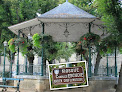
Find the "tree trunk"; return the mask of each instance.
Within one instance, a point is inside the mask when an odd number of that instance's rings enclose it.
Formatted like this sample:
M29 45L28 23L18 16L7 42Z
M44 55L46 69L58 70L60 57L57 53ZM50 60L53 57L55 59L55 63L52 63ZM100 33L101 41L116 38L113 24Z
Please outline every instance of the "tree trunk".
M50 60L49 62L48 60L49 64L53 64L52 61L54 60Z
M116 92L122 92L122 63L121 65L121 69L120 70L118 83L116 90Z
M30 75L33 75L33 64L34 56L32 57L28 57L29 65L29 69L28 70Z
M85 55L83 54L84 59L85 59L88 63L89 59L88 55Z
M98 70L101 58L102 58L99 52L98 52L96 60L96 62L94 70L94 76L97 76L98 72Z

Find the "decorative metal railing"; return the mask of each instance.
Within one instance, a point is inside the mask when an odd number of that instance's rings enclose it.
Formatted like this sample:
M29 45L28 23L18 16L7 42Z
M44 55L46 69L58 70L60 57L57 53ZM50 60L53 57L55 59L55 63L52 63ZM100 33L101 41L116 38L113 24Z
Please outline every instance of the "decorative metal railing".
M41 65L29 65L25 66L23 63L23 65L19 65L19 74L17 75L40 75L41 77ZM110 76L114 76L115 74L115 70L114 66L112 67L108 67L108 68L104 66L100 66L98 70L98 72L97 76ZM8 77L10 76L10 65L8 64L9 65L5 65L5 76ZM11 72L12 76L12 77L16 75L16 66L14 63L12 66L12 74ZM45 70L45 74L44 75L48 77L48 72L49 74L48 69L48 65L45 66L47 67L43 70ZM0 77L2 77L3 69L3 65L0 65ZM94 76L94 73L92 73L92 76ZM108 75L107 74L107 68L108 70ZM32 71L29 70L33 69L32 70Z
M17 75L40 75L41 77L41 65L26 65L28 66L24 65L19 65L19 74ZM10 73L10 65L5 65L5 76L8 77L9 77ZM15 76L17 74L16 71L17 66L14 64L12 66L12 76ZM2 77L3 69L3 65L0 65L0 77ZM48 66L47 64L45 70L44 68L45 72L44 76L48 76ZM26 70L27 68L27 72Z
M108 67L108 75L107 74L107 67L103 66L100 66L98 70L97 76L111 76L115 76L115 70L114 66L110 67Z

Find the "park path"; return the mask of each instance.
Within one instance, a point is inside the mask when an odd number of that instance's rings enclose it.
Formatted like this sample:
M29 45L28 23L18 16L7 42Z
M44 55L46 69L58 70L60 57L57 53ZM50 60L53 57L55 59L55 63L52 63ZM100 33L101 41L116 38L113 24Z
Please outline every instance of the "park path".
M37 92L39 91L30 90L32 89L28 90L24 89L20 89L20 92ZM55 91L43 91L46 92L69 92L69 90L68 91L64 90L66 91L62 90L57 90ZM107 89L109 90L99 91L100 92L115 92L115 89ZM9 88L8 88L6 92L15 92L16 90L17 89ZM75 92L85 92L87 91L80 90L76 90ZM0 92L2 92L2 88L0 88ZM71 91L70 89L70 92L74 92L74 91Z
M9 88L8 88L6 92L15 92L16 90L17 89ZM27 90L20 89L20 92L35 92L37 91ZM2 88L0 88L0 92L2 92Z

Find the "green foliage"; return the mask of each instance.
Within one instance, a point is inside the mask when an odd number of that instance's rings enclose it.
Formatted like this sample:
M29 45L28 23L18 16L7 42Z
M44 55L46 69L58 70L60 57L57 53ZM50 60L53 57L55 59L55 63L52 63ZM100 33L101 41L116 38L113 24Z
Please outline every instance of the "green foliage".
M51 42L52 40L52 36L46 34L42 34L44 35L41 35L41 39L42 38L44 42Z
M11 38L13 39L10 39L8 43L10 51L14 53L16 51L15 49L15 45L14 41L15 43L15 38Z
M98 48L100 50L100 54L103 55L107 54L105 53L109 54L113 53L113 52L116 46L116 49L118 47L119 49L119 45L120 43L116 36L117 35L109 35L109 36L103 39L102 40L99 45Z
M21 22L31 19L36 17L36 13L39 12L39 13L43 13L55 7L56 5L57 7L57 2L58 4L57 0L52 0L54 1L50 0L51 1L47 0L49 1L41 0L1 0L0 3L0 44L4 44L2 43L6 40L7 41L11 38L15 37L15 33L14 35L10 30L9 31L7 27ZM2 54L3 50L3 45L1 45L0 47L0 51ZM14 46L15 45L9 45L12 46L9 48L13 48L12 47L14 48ZM37 11L40 9L41 7L41 11ZM7 54L10 55L10 53ZM14 51L14 49L12 50Z
M79 42L77 44L76 42L75 49L76 53L80 55L83 55L84 57L88 56L88 51L89 45L92 46L98 46L98 45L100 41L100 36L96 34L92 33L87 33L85 34L81 37Z
M46 60L51 61L55 59L60 60L60 58L62 58L68 60L69 57L74 53L74 49L73 49L71 44L63 42L54 42L51 40L49 41L44 41L43 44L43 50L45 54L45 56L44 56ZM41 56L42 54L42 49L37 47L34 47L34 50L38 56ZM67 50L66 48L67 46Z
M12 5L8 2L10 1L5 0L1 0L0 3L0 44L1 44L0 48L0 52L1 54L4 53L4 47L3 43L6 39L7 43L11 37L12 39L15 35L9 30L8 29L7 27L11 25L12 24L12 20L11 17L12 19L10 7ZM9 47L6 47L6 56L9 57L8 60L10 57L10 52L8 48L11 48L12 51L15 52L14 48L16 47L13 45L9 45Z
M121 55L122 53L122 48L119 49L120 53Z
M75 51L73 47L73 44L71 43L64 42L60 43L56 43L60 45L58 46L59 48L59 49L55 58L55 59L60 60L61 58L66 60L70 59L68 58L71 57L72 54L76 52Z
M46 43L44 45L44 49L46 54L45 58L46 56L46 59L50 61L55 59L57 55L58 51L60 48L60 44L59 44L56 42L50 41L52 42Z
M27 55L27 47L28 47L26 39L22 38L17 39L19 38L13 38L11 39L10 39L8 43L10 51L14 53L15 51L16 53L16 47L17 49L19 45L20 52L23 54L23 57L26 53Z
M23 56L27 54L28 52L27 48L28 46L26 39L22 38L16 39L16 42L15 42L17 46L19 45L20 52L21 52Z
M80 43L79 41L75 47L75 50L78 55L82 55L80 54L85 55L87 51L87 49L83 48L82 47L81 40Z
M40 35L37 33L33 35L33 45L36 47L41 48L42 46L41 47L42 42L45 46L45 44L49 44L50 45L49 43L53 42L52 41L52 37L49 35L43 34L45 35Z
M33 45L36 47L41 48L41 43L40 38L41 38L39 34L37 33L35 34L34 34L32 38L33 38Z
M83 46L87 47L90 43L90 45L95 45L99 42L100 38L100 36L96 34L92 33L88 33L86 34L85 34L82 36L80 40L82 45Z
M100 43L100 45L98 45L98 49L100 49L100 51L101 55L105 55L107 53L113 53L113 52L115 48L115 45L118 49L121 48L122 40L121 41L122 35L122 30L121 32L122 26L121 27L122 23L122 10L120 2L117 0L95 0L94 3L95 7L97 8L96 12L98 13L102 20L103 22L104 20L104 25L105 25L107 30L110 34L111 35L103 39Z
M68 59L74 51L72 50L70 45L66 44L67 43L55 42L53 41L51 36L49 35L43 34L45 35L40 35L37 33L33 35L33 45L35 46L34 49L37 55L38 54L40 57L42 55L41 48L42 44L43 45L43 49L45 54L45 59L50 61L56 59L60 60L58 59L63 58L67 60L68 60ZM64 47L68 46L68 47L67 51L66 48Z
M107 26L107 30L109 30L111 32L118 33L116 32L122 33L121 31L122 27L121 24L122 26L122 11L121 4L117 1L119 0L96 0L97 4L98 5L97 10L100 15L102 15L102 20L104 21L106 26Z

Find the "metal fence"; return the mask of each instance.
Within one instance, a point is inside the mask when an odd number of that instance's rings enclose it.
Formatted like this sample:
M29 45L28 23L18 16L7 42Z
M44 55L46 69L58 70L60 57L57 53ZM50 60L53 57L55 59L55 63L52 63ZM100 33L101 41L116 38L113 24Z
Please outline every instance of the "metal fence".
M40 75L41 77L41 65L32 65L34 66L30 65L25 66L27 65L19 65L19 75ZM100 66L98 69L98 73L97 76L110 76L115 76L115 70L114 66L112 67L108 67L108 68L104 66ZM10 74L10 65L5 65L5 70L6 72L5 73L8 78ZM15 76L16 75L16 71L17 67L14 63L12 66L12 76ZM45 70L45 74L44 75L48 77L48 72L49 74L48 69L48 65L45 66L47 67L43 70ZM2 77L3 67L3 65L0 65L0 77ZM29 67L31 67L33 71L34 72L30 72L29 70ZM108 75L107 74L107 68L108 70ZM92 77L94 74L93 72ZM27 72L26 70L27 67Z
M41 77L41 65L26 65L28 66L24 65L19 65L19 74L17 75L40 75ZM10 73L10 65L5 65L5 76L9 77ZM17 65L13 64L12 67L12 76L14 76L18 73L16 73ZM2 77L3 69L3 65L0 65L0 77ZM43 75L48 76L48 66L47 64L45 70L44 68L45 74ZM31 73L29 70L31 70L28 68L32 68L32 69ZM27 72L26 70L27 67Z
M115 76L115 67L114 66L110 67L108 67L108 68L104 66L100 66L98 69L97 77L98 76L111 76ZM107 68L108 70L108 75L107 74Z

